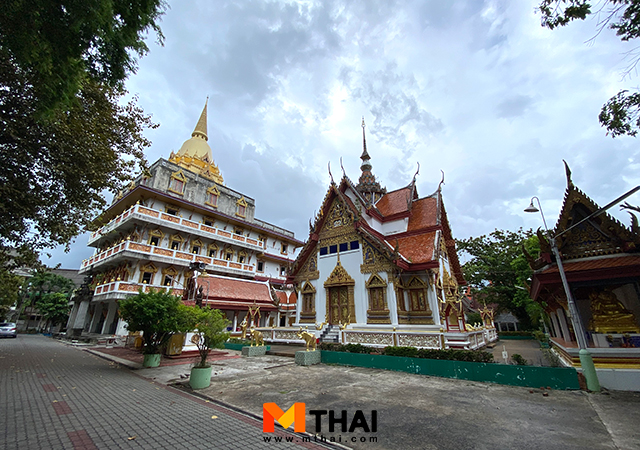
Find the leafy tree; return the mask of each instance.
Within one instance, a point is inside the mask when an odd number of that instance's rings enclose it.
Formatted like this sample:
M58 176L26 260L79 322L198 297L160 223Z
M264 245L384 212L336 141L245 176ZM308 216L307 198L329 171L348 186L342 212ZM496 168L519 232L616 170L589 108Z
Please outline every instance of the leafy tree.
M464 276L475 295L487 303L497 303L499 311L505 310L510 311L518 318L522 329L530 329L537 324L537 319L540 314L540 307L529 298L527 283L532 274L522 251L522 244L526 247L529 253L535 255L537 246L537 238L531 230L524 231L520 229L516 232L495 229L491 234L457 241L457 248L471 257L462 267Z
M189 331L191 317L178 296L171 295L166 292L150 290L147 294L140 290L138 294L120 301L119 308L121 318L127 322L127 329L131 332L142 332L144 344L143 353L148 354L158 354L160 350L167 342L173 333Z
M37 259L37 253L45 248L64 245L89 225L89 220L106 204L100 193L106 190L117 192L133 178L135 166L146 167L142 150L151 143L141 135L145 129L154 126L133 101L120 107L125 77L136 70L136 59L149 51L144 39L148 31L155 31L161 43L163 39L158 23L166 8L165 0L11 0L4 3L0 21L0 218L0 265L32 265Z
M3 10L0 16L0 46L19 69L24 73L28 73L31 84L35 87L35 100L39 111L48 112L59 108L65 110L76 101L76 93L81 90L88 77L113 88L124 80L128 74L136 70L136 58L144 55L149 51L144 39L149 30L155 31L161 44L163 39L158 23L166 8L166 3L162 0L11 0L3 3Z
M41 315L48 321L44 329L48 329L50 325L54 326L60 323L66 323L68 319L70 309L69 300L69 295L61 292L52 292L44 295L35 303Z
M198 348L201 359L195 367L200 368L208 367L207 359L210 349L215 348L220 348L230 335L226 330L230 323L221 311L207 307L202 308L194 306L188 309L190 329L197 329L197 333L198 339L194 341Z
M55 293L61 294L66 298L67 304L69 298L75 287L74 283L69 279L62 276L46 270L41 269L36 271L32 277L28 281L28 285L26 299L29 306L39 308L38 304L47 305L49 301L45 302L44 298L49 295ZM21 314L24 305L20 304L18 308ZM46 317L43 311L39 310L42 315Z
M0 320L4 320L9 312L11 307L17 303L19 299L20 289L23 282L23 278L12 273L4 268L0 268Z
M107 87L92 81L86 81L76 97L78 101L66 110L58 110L48 119L39 118L35 107L36 95L29 81L11 61L3 57L0 48L0 87L6 87L0 90L0 217L0 263L8 264L10 260L17 264L23 263L30 254L57 245L68 245L72 238L89 227L92 219L107 204L102 195L105 188L115 192L131 179L138 164L145 164L143 150L151 143L142 135L144 128L156 127L132 101L125 106L118 105L125 91Z
M539 6L542 17L542 25L550 29L566 25L575 19L583 20L593 13L599 14L598 33L607 27L613 29L622 41L629 41L640 37L640 0L605 0L595 12L592 9L592 0L542 0ZM606 102L599 115L600 122L613 137L621 135L636 136L640 128L640 93L622 90ZM626 72L629 73L636 69L639 59L635 58Z

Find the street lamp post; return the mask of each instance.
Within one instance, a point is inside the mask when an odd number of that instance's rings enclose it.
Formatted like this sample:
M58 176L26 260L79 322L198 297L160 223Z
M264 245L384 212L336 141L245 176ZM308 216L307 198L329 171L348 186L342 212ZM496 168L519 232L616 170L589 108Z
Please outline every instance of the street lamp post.
M584 375L586 380L588 389L595 392L600 391L600 386L592 357L589 351L584 329L577 310L574 299L567 280L562 261L555 239L558 236L552 236L547 227L546 222L539 199L536 196L532 197L530 205L523 211L528 212L540 212L549 242L557 264L560 276L567 299L569 313L569 317L572 323L579 349L579 356ZM533 202L534 198L538 203L538 208L535 207Z

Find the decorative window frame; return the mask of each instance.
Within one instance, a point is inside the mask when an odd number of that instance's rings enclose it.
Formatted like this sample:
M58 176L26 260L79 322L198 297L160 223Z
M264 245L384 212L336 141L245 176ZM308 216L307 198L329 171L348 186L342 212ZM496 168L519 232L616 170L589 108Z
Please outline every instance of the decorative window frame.
M414 275L409 280L405 285L404 288L408 295L409 308L407 313L410 323L419 324L432 324L434 323L432 315L433 314L429 303L428 291L429 283ZM418 307L416 308L414 302L414 295L418 295ZM424 305L420 305L420 293L423 301Z
M169 237L169 249L173 250L180 250L184 242L184 238L179 234L175 234ZM178 247L175 249L173 247L174 242L178 242Z
M378 324L392 323L390 321L387 297L387 283L380 275L373 273L365 284L367 291L368 304L367 317L367 323ZM373 298L374 292L378 292L379 289L381 292L382 308L373 308Z
M212 243L208 245L207 250L207 256L213 258L218 258L218 254L219 248L217 244L213 243ZM211 252L213 249L214 253L215 251L214 256L211 256Z
M149 283L148 284L152 285L156 274L158 270L156 266L151 262L149 262L145 264L140 266L140 272L139 283L142 284L147 284L143 280L145 273L151 273L151 282Z
M165 268L161 271L163 276L162 278L162 282L163 286L167 286L172 287L177 280L177 276L180 272L172 266L170 266ZM165 279L168 275L172 281L168 284L165 283Z
M307 280L304 284L300 292L301 309L300 310L300 323L315 323L316 317L315 305L316 301L316 290L312 284Z
M232 261L235 254L235 251L230 247L228 247L224 249L224 254L223 256L225 261Z
M164 210L165 213L170 214L169 211L170 210L175 210L176 212L176 216L180 216L181 207L171 204L166 204Z
M237 255L237 260L239 263L246 264L248 255L246 251L244 250L240 250ZM240 259L243 258L243 260Z
M215 227L215 220L213 217L205 216L204 216L201 223L205 225L206 226ZM207 225L206 222L210 222L211 224L212 225Z
M214 186L208 188L206 192L205 203L207 205L217 209L218 207L218 202L220 197L220 193L218 188L214 184ZM215 196L215 203L210 201L210 197L211 195Z
M243 195L236 203L236 216L238 216L244 218L246 217L246 212L248 205L247 201L245 199ZM240 210L242 206L243 210Z
M167 191L175 193L179 195L184 195L185 188L187 183L187 178L184 174L182 170L177 171L179 172L175 172L171 175ZM178 181L182 183L182 189L178 190L173 187L172 186L174 180Z
M201 240L200 239L196 239L191 242L190 251L190 253L200 255L200 253L204 247L204 246ZM194 251L195 246L199 248L197 252Z
M281 242L281 249L280 253L285 255L288 254L288 244L283 242Z
M150 230L149 232L148 245L157 245L151 243L153 237L157 237L158 238L158 242L157 246L160 246L162 242L164 237L164 233L158 228L154 229L156 230Z

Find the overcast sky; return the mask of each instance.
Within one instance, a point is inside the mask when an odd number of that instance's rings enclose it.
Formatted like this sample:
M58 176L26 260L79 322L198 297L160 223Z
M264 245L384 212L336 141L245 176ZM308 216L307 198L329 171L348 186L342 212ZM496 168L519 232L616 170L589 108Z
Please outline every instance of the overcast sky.
M610 29L596 35L597 18L552 31L542 28L535 1L371 1L192 1L172 1L160 25L167 40L163 48L150 39L150 53L140 61L139 71L126 82L130 92L139 96L139 104L161 127L146 134L154 143L146 152L150 162L167 157L190 136L208 95L209 143L227 186L256 199L256 217L294 231L298 240L307 240L309 220L320 205L329 183L328 161L337 182L341 176L340 157L348 176L357 183L362 145L361 116L365 116L368 149L376 178L390 191L409 184L419 162L418 191L421 197L433 193L445 171L444 200L454 237L467 239L499 229L538 228L541 216L522 212L534 195L539 196L550 227L557 219L566 185L562 158L570 164L574 183L602 206L640 183L637 138L608 138L596 119L603 103L622 88L636 88L638 77L622 77L629 62L624 55L634 44L622 43ZM57 249L45 263L75 269L91 255L86 235L78 237L68 255ZM614 208L611 212L628 226L629 215ZM640 205L640 193L628 200Z

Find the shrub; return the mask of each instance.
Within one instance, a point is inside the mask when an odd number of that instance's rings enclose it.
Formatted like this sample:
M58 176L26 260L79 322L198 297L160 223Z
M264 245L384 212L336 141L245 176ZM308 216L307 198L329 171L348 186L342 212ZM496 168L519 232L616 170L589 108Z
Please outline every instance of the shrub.
M532 332L528 331L504 331L498 333L498 336L532 336Z
M472 362L490 363L494 362L492 354L486 351L472 350L440 349L417 349L413 347L394 347L390 346L385 348L383 354L389 356L418 357L416 358L443 360L461 361Z
M376 348L365 346L361 344L348 344L344 345L337 343L319 343L318 349L326 351L357 353L369 354L377 350Z
M383 354L389 356L412 357L418 357L418 349L414 347L389 346L384 349Z
M515 365L524 366L528 365L528 363L526 359L519 354L515 353L517 354L512 354L511 359L512 361Z

